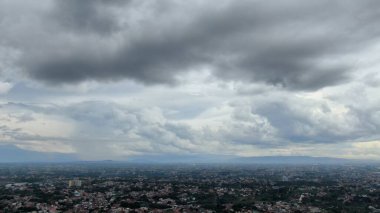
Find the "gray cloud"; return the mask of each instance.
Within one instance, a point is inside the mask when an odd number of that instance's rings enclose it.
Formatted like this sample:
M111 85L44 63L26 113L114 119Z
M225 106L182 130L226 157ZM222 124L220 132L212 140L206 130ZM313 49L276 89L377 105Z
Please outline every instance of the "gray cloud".
M376 115L376 110L371 110L364 113L362 110L358 111L354 107L333 101L323 100L311 100L294 97L283 97L276 100L267 100L260 103L256 103L251 109L251 113L259 115L267 119L270 124L277 130L277 136L280 140L297 143L311 144L316 143L328 144L348 142L350 141L371 140L379 138L378 131L380 128Z
M21 146L33 148L38 140L38 146L50 145L50 149L57 150L59 146L70 147L80 156L86 159L99 159L112 157L121 159L131 155L154 153L204 153L235 154L244 151L259 149L268 150L291 150L293 146L310 147L317 145L336 145L353 142L379 140L380 119L378 104L371 105L369 110L360 107L360 102L351 105L327 99L319 100L304 98L284 93L271 92L270 95L251 97L246 101L229 104L227 108L216 108L216 115L223 115L223 118L215 117L204 118L196 117L190 120L198 121L200 126L195 128L184 121L167 118L163 109L156 107L143 107L123 105L111 102L97 101L87 101L65 105L48 105L40 106L32 104L10 103L1 105L0 109L4 111L2 119L6 125L0 126L0 142L5 143L17 144ZM73 131L63 137L57 136L44 136L24 128L32 126L33 122L50 124L56 120L72 125ZM33 116L30 125L18 127L20 119L23 119L25 112ZM12 123L10 119L17 121Z
M204 67L210 68L215 76L228 81L261 82L296 90L313 90L340 83L349 80L354 64L351 60L344 57L368 47L379 34L377 28L379 16L376 10L376 3L370 0L360 3L353 1L321 1L310 3L299 1L271 2L249 1L223 1L216 5L204 3L182 3L170 0L162 1L139 2L133 1L126 4L116 1L73 1L55 1L52 8L39 15L39 24L25 22L30 27L35 25L39 34L30 33L33 44L22 45L25 35L19 35L27 32L21 24L18 34L7 45L14 45L24 53L20 63L27 75L50 84L75 83L88 80L113 81L125 78L132 79L148 84L175 84L177 78L185 73ZM3 29L3 33L8 34L7 29Z
M113 0L109 1L97 0L89 0L79 1L70 0L66 1L56 1L53 9L51 13L52 20L56 22L62 29L60 30L67 30L79 33L97 33L106 34L110 33L118 28L115 15L108 11L109 7L123 5L122 2L124 1L117 1Z
M93 0L74 1L42 0L37 2L16 0L0 1L0 73L3 80L3 92L0 96L0 143L14 144L25 149L50 152L75 152L87 159L107 159L111 156L122 157L139 154L151 153L263 154L287 154L291 153L314 154L312 150L332 150L347 147L341 152L349 154L360 145L368 146L379 143L380 117L378 58L379 42L379 3L371 0L357 1L330 1L306 2L298 0L273 1L223 0L213 4L202 1L155 0L151 1Z

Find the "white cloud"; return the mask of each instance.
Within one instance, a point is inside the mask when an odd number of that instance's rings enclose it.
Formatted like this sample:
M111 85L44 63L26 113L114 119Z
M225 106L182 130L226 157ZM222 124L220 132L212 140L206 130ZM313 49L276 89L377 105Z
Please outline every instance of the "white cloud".
M13 86L11 83L7 82L0 82L0 95L3 94L9 93L8 92Z
M27 105L7 104L3 104L0 108L0 120L2 124L0 127L0 143L11 144L23 149L45 152L55 152L66 153L75 152L74 148L67 141L74 129L71 122L67 118L63 117L58 114L54 115L41 111L33 109L33 105L30 109Z

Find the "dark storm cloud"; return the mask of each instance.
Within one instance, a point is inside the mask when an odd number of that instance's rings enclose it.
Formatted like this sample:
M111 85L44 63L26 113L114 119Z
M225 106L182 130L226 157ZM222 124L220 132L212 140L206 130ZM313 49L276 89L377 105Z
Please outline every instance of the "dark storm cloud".
M132 79L148 84L175 84L177 77L191 70L208 66L219 79L248 82L260 82L297 90L313 90L340 83L349 79L354 65L354 61L343 57L370 46L379 34L377 27L380 14L376 10L376 2L368 0L363 2L347 1L320 1L311 3L300 1L263 2L259 1L221 1L218 5L203 3L186 3L174 1L134 1L124 5L118 1L71 1L56 1L48 16L54 21L43 21L47 26L42 29L45 39L56 40L53 45L45 45L44 41L40 41L31 48L24 48L24 58L21 63L26 73L33 78L50 83L74 83L87 80L110 81L126 78ZM51 29L61 28L60 34L56 35Z
M117 30L118 26L116 21L117 17L108 10L114 7L119 6L123 6L128 3L128 1L116 0L84 0L80 1L72 0L65 1L56 1L54 8L51 13L52 19L57 22L60 27L64 30L75 31L81 33L91 32L94 33L107 34L115 30Z

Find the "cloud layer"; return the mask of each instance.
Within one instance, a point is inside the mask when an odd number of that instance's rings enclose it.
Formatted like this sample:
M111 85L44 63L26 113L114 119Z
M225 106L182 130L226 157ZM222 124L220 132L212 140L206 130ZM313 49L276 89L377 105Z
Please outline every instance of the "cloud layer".
M338 84L348 80L355 66L350 55L371 45L378 36L377 24L378 16L376 3L372 1L358 2L352 1L320 2L310 3L298 1L286 1L282 3L253 1L235 1L223 0L216 5L201 1L187 3L169 0L161 1L68 1L41 1L38 7L29 2L22 6L15 2L2 1L3 8L16 10L10 14L5 12L2 18L1 36L5 46L22 51L18 64L25 74L35 79L53 84L60 83L76 83L88 80L113 81L126 78L149 84L175 84L179 75L205 68L211 70L214 76L226 80L252 82L262 82L297 90L312 90ZM21 13L24 8L30 9L25 13Z
M20 148L43 152L75 153L85 159L107 159L111 156L120 159L133 155L161 153L186 153L248 155L303 155L380 158L380 154L370 149L379 146L380 112L380 100L378 96L380 77L378 73L380 44L378 27L380 18L377 1L329 1L307 2L298 0L274 1L223 0L213 3L200 0L189 2L170 0L139 1L103 0L44 0L38 1L0 0L0 143L15 145Z

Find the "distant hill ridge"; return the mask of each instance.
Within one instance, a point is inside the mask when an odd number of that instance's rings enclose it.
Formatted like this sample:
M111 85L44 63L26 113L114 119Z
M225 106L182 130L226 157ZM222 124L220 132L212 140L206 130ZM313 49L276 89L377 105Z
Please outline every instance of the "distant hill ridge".
M132 157L126 161L128 162L145 163L210 163L228 163L251 164L337 164L354 163L358 163L371 162L369 161L348 159L338 158L322 157L300 156L268 156L248 157L226 156L213 155L209 156L205 155L190 155L186 156L166 155L153 155L151 156L142 156Z
M53 153L41 152L26 150L24 150L12 145L0 145L0 163L19 162L71 162L94 163L110 163L108 164L117 163L156 163L160 164L177 163L213 163L211 164L220 163L243 164L337 164L360 163L379 163L379 161L346 159L340 158L321 157L301 156L271 156L249 157L241 157L230 155L201 155L197 154L191 155L177 155L173 154L151 155L143 155L130 157L124 160L110 160L88 161L83 161L76 154Z

